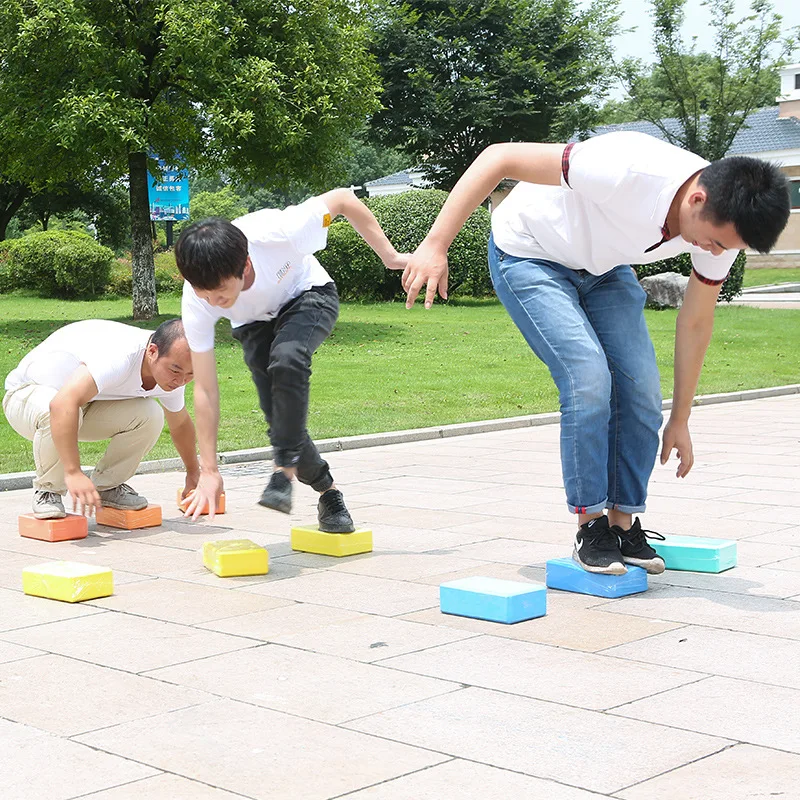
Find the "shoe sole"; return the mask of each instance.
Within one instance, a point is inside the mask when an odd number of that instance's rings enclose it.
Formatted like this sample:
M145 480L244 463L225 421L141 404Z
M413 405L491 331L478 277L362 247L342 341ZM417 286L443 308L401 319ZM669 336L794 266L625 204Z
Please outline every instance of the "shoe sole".
M108 508L125 511L141 511L147 508L148 504L140 506L121 505L107 502L102 502L101 505L102 508Z
M261 506L269 509L278 511L286 514L290 514L292 508L291 504L271 504L262 498L256 502Z
M602 574L620 576L627 573L627 569L623 563L619 562L614 562L606 567L601 567L588 565L581 561L577 552L574 549L572 558L586 571L596 574Z
M660 558L646 559L624 558L624 562L632 566L637 566L645 569L647 573L655 575L663 573L665 570L665 564L664 560Z
M341 529L324 528L320 523L319 528L320 532L328 533L341 534L347 534L355 532L355 528L356 527L352 526L347 529Z
M33 517L39 520L60 519L66 518L67 514L66 512L33 512Z

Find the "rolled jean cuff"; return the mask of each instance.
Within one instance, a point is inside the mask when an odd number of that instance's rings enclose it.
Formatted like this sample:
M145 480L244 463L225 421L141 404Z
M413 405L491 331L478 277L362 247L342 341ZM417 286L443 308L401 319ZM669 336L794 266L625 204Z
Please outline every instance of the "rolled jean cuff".
M645 504L637 505L614 504L610 502L606 504L606 508L626 514L630 514L643 513L646 509Z
M607 501L605 500L590 506L578 506L568 503L567 504L570 513L577 514L591 514L603 511L607 506Z
M299 463L301 450L278 449L276 447L273 451L273 461L276 466L285 467L294 467Z
M319 479L309 484L313 490L319 493L323 493L332 487L334 482L332 477L329 471L326 471L325 475Z

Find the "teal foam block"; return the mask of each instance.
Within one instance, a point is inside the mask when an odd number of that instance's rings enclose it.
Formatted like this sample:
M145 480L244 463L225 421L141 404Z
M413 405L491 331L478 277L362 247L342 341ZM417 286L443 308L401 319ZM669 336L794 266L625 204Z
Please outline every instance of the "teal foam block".
M472 577L451 581L440 585L440 609L444 613L509 624L544 616L546 612L546 588L540 585L485 577Z
M736 566L737 556L737 541L711 538L669 535L664 541L648 540L651 545L665 561L666 569L713 573L718 573Z
M550 588L608 598L616 598L646 591L648 587L647 572L639 567L631 566L625 575L610 575L587 572L571 558L550 559L546 563L546 586Z

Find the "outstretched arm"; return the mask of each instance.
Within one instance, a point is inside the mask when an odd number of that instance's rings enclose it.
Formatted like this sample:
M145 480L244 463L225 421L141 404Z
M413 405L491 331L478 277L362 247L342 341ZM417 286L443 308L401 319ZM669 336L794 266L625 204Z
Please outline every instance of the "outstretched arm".
M356 197L350 189L335 189L321 196L333 218L339 215L344 216L381 259L385 266L389 269L404 269L408 259L408 255L399 254L386 236L370 209Z
M186 479L182 497L186 497L188 493L196 488L199 479L200 469L196 449L196 438L194 425L191 417L185 407L176 413L163 408L173 443L186 468Z
M560 185L564 144L508 143L491 145L480 154L465 172L451 192L429 233L409 260L403 276L403 287L407 292L407 308L411 308L423 286L427 286L425 308L431 308L437 289L443 298L447 298L447 251L469 216L491 193L504 178L548 185Z

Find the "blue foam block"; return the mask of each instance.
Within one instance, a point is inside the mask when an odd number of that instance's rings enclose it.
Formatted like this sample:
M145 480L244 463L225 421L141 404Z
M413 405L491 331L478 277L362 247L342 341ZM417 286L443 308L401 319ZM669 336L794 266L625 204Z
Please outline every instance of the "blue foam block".
M544 616L546 612L546 588L540 585L483 577L471 577L440 584L440 606L443 613L509 624Z
M736 566L737 556L737 541L711 538L667 535L664 541L650 540L652 546L665 562L666 569L718 573Z
M550 588L608 598L615 598L646 591L648 587L647 574L641 567L629 566L626 574L617 576L587 572L571 558L550 559L546 563L546 586Z

